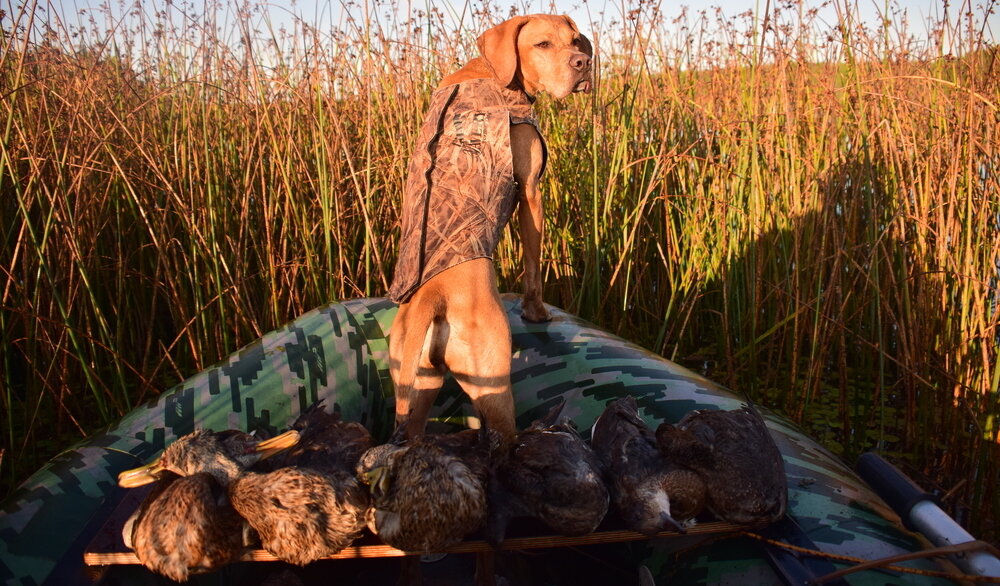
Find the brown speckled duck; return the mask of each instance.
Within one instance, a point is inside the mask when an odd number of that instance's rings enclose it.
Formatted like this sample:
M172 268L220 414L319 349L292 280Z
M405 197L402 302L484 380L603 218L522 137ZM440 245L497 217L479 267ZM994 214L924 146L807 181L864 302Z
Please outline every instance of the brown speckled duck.
M397 428L389 442L368 450L358 463L357 474L369 486L372 502L368 520L368 527L387 544L408 552L430 553L439 552L481 528L485 523L487 508L487 487L491 457L500 442L500 434L486 428L443 434L428 434L405 440L405 420Z
M134 551L139 560L145 567L178 582L185 582L190 575L214 570L238 558L243 549L242 536L243 520L229 504L225 489L210 475L205 473L184 477L166 472L125 525L123 535L125 544Z
M660 451L653 432L639 416L636 401L632 396L626 396L609 403L593 427L591 443L600 460L611 490L612 502L627 528L650 536L664 530L686 531L682 523L694 518L704 508L706 489L702 479L694 472L671 462Z
M487 536L488 540L495 545L502 542L510 519L518 517L532 517L540 519L554 531L565 536L583 535L594 531L603 519L609 506L609 494L601 474L597 458L589 446L583 441L570 421L559 417L565 404L563 401L518 434L509 454L498 466L497 477L491 496L490 521Z
M124 543L131 548L144 566L173 580L183 582L192 574L211 571L235 560L244 551L243 534L244 520L230 504L226 488L207 472L183 476L159 468L154 464L123 472L118 479L123 487L134 487L157 481L156 485L125 524L123 534ZM288 436L269 442L256 442L250 435L235 431L226 431L218 434L226 449L242 458L254 459L272 454L286 444Z
M259 534L263 547L281 560L300 565L337 553L354 541L363 532L370 502L366 488L357 480L354 470L359 458L374 442L368 430L360 423L343 421L337 412L327 413L319 401L304 411L292 425L292 431L297 432L299 439L295 445L270 459L267 474L245 474L230 492L234 506L245 517Z
M675 425L661 424L656 433L658 444L670 459L697 472L706 483L708 509L719 519L740 524L756 524L776 521L784 515L787 505L787 487L781 454L770 435L762 417L754 407L745 405L732 411L712 410L692 410Z

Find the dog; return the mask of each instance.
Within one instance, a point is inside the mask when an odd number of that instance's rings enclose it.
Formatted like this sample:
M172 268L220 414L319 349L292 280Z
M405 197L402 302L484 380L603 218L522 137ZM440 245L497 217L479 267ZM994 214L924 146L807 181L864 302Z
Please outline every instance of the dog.
M405 424L407 437L421 435L446 371L450 371L470 399L481 420L500 433L505 441L512 441L516 432L514 403L510 387L512 338L498 291L493 256L500 234L517 207L524 266L522 318L537 323L551 319L542 301L540 262L544 210L538 184L548 155L531 108L535 98L542 91L559 100L573 93L591 91L593 47L569 17L550 15L517 16L485 31L477 40L481 56L444 78L435 92L410 162L402 212L400 250L389 298L400 305L389 335L390 368L396 395L396 424Z

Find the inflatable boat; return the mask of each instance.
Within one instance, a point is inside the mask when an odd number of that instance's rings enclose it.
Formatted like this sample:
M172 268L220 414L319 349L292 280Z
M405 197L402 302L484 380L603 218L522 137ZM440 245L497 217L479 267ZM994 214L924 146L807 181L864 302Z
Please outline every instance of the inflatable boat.
M329 304L307 313L165 392L154 402L133 410L108 430L61 453L31 477L4 502L0 511L0 581L9 584L156 584L164 581L134 563L115 563L99 545L120 539L110 521L125 506L130 493L116 484L117 473L145 463L175 439L198 428L281 431L316 400L367 426L378 440L392 432L393 389L388 366L388 333L397 307L386 299L372 298ZM950 563L918 559L839 576L833 573L860 561L918 553L932 546L923 536L904 527L898 515L851 469L784 418L763 409L769 429L783 456L789 494L788 514L780 523L750 531L726 527L653 538L614 529L597 532L605 539L559 540L507 539L511 564L528 567L539 584L639 583L676 584L801 584L816 580L844 584L950 584L945 573L957 571ZM512 384L521 428L559 402L585 438L608 402L626 394L635 397L646 423L676 422L693 409L736 409L745 399L684 368L552 307L553 321L539 325L521 321L519 297L504 296L513 334ZM378 552L376 544L363 555L358 547L351 559L322 560L324 577L344 572L340 583L378 583L392 571L383 567L394 552ZM246 560L220 571L195 577L194 583L262 584L279 563ZM450 379L433 412L434 421L464 423L473 417L469 401ZM467 550L457 549L444 561L425 564L427 572L463 572ZM308 566L296 578L308 582Z

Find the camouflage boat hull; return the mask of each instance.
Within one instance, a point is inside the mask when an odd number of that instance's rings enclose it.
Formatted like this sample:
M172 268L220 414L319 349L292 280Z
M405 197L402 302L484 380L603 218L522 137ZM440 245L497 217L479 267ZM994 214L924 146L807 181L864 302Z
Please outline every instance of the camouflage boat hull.
M0 508L0 581L10 584L63 584L81 580L83 548L124 493L116 484L117 473L145 462L178 437L198 428L283 429L307 406L319 398L337 406L345 418L363 422L379 438L386 438L392 425L392 383L389 376L387 334L397 306L383 299L362 299L317 308L174 387L151 404L135 409L109 430L60 454L25 482ZM519 318L519 299L505 299L511 322L514 346L512 380L520 426L524 426L565 398L567 411L585 436L607 402L627 393L636 397L641 413L650 424L676 421L693 408L737 408L742 399L708 380L557 309L552 323L528 324ZM875 558L924 549L926 542L903 529L898 517L849 468L782 417L766 413L767 422L783 454L789 487L789 523L770 528L770 537L839 555ZM795 579L796 560L783 566L780 550L770 552L780 559L772 562L760 542L741 536L703 545L685 539L657 539L602 549L600 556L618 556L649 569L658 583L699 584L782 584ZM933 584L934 578L880 571L855 574L846 579L851 584ZM440 394L434 417L459 419L473 415L466 397L455 387ZM804 562L817 575L836 568L831 562Z

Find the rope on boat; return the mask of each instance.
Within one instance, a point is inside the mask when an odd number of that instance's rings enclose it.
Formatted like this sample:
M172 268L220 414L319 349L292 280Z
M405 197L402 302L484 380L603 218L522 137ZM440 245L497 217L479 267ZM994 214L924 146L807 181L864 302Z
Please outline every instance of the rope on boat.
M964 581L986 583L1000 583L1000 577L974 575L952 572L920 569L894 565L899 562L925 558L938 557L972 551L986 550L996 555L1000 553L992 544L979 540L935 548L872 560L851 556L829 553L797 546L774 540L752 532L743 532L739 534L794 552L856 565L815 578L810 584L822 584L855 572L874 569L882 569L902 573Z
M475 553L499 550L522 550L561 547L571 547L647 540L651 538L673 538L682 536L675 531L665 531L649 536L629 530L622 529L593 532L580 536L543 535L506 538L497 549L482 539L466 540L444 549L444 553ZM109 528L112 520L84 552L84 563L90 565L140 564L139 560L133 551L127 549L120 541L122 519ZM333 559L398 557L414 554L384 544L375 537L367 534L341 551L326 558ZM687 529L686 536L704 536L710 538L716 536L738 536L745 527L724 522L709 522L695 525ZM241 561L278 561L277 557L264 549L251 549L241 557Z

